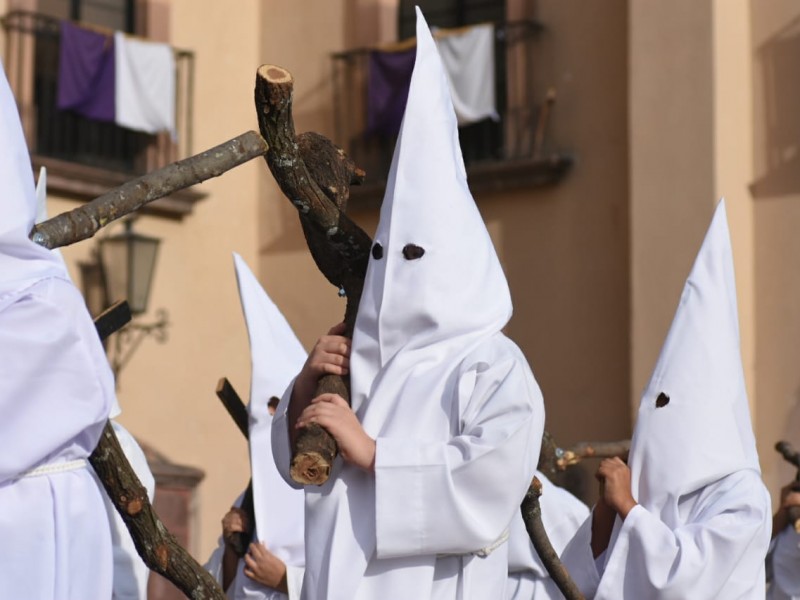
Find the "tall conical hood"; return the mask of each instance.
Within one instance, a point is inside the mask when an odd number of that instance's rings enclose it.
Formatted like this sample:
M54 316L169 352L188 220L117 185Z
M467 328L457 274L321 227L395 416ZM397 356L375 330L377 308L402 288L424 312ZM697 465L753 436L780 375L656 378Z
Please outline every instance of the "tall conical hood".
M281 396L293 377L301 370L307 355L283 315L267 294L239 254L233 254L241 302L247 326L251 352L251 381L249 409L249 439L257 538L268 546L271 551L288 564L298 566L304 565L303 524L303 492L289 487L279 474L272 457L271 438L272 418L268 410L270 397Z
M473 347L476 341L501 330L510 317L512 309L507 282L484 223L469 190L459 144L457 123L446 75L434 41L421 12L417 8L417 53L404 117L394 154L357 320L353 351L354 408L369 394L375 375L400 352L418 352L423 360L438 348L446 356L457 356Z
M4 72L0 64L0 179L3 183L3 192L0 196L0 305L2 297L42 277L66 274L63 265L55 255L30 241L28 235L34 225L37 209L37 204L30 158L15 101Z
M44 222L48 219L47 197L47 172L46 167L42 166L39 173L39 177L36 183L35 191L37 204L35 222L37 224ZM64 267L65 274L68 278L68 272L61 250L57 248L51 251L59 260Z
M630 454L633 492L638 502L650 510L656 512L676 503L667 502L739 470L747 469L760 470L750 417L741 357L733 260L724 199L719 204L683 291L677 311L651 378L642 397Z

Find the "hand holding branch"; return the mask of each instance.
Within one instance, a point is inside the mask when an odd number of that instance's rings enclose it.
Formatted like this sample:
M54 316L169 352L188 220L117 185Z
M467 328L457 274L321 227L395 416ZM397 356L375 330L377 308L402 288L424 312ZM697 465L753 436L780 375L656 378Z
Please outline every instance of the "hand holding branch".
M367 471L373 471L376 451L376 442L366 433L349 405L341 396L334 394L323 394L312 400L310 404L303 412L294 427L301 428L311 423L315 423L323 427L333 436L337 443L343 459Z

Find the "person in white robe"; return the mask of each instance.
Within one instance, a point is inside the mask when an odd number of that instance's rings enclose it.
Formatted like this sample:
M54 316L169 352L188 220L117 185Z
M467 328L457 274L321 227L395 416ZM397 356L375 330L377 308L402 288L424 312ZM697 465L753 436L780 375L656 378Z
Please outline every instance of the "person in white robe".
M503 596L508 578L508 531L536 469L544 422L544 407L540 391L522 351L501 332L513 311L507 281L484 223L468 188L453 106L444 69L425 20L417 10L417 53L405 114L395 151L355 325L351 352L341 326L319 340L300 374L281 400L273 422L273 452L279 468L289 483L290 435L308 423L319 423L335 437L340 451L326 484L306 487L306 567L302 600L497 599ZM340 373L351 371L351 406L335 393L311 398L318 377L325 372Z
M38 210L33 174L15 100L0 66L0 179L4 188L0 200L0 397L0 581L3 597L31 600L110 598L112 587L111 537L100 490L88 468L87 458L96 445L114 402L114 381L104 351L79 291L72 284L58 255L28 240Z
M602 460L597 476L601 483L601 499L561 556L564 563L587 599L763 599L765 595L764 561L770 538L770 498L761 480L741 361L733 261L724 201L720 202L682 294L679 306L654 371L642 397L627 466L619 458Z
M128 529L98 478L94 476L100 488L111 528L113 560L113 579L112 600L146 600L150 570L139 555ZM146 490L149 500L153 501L155 489L155 480L147 462L144 452L130 432L115 420L122 412L115 395L109 420L124 453L135 473ZM36 224L48 219L47 202L47 169L41 166L36 186L37 206ZM63 257L59 249L51 251L63 262Z
M779 508L773 516L773 538L770 548L767 565L768 571L771 575L767 593L768 600L800 600L800 535L789 521L788 511L792 507L800 506L800 493L797 489L797 482L792 482L782 488Z
M561 600L563 596L547 571L531 542L521 514L515 515L510 531L509 546L508 583L505 596L505 600ZM542 493L540 500L543 526L555 551L560 554L589 514L589 509L585 504L566 490L554 484L541 472L537 470L536 475L542 485Z
M243 493L223 520L223 534L206 567L226 590L227 597L233 600L257 599L264 600L299 599L304 570L304 516L302 492L287 485L277 471L272 455L271 435L272 411L268 405L271 398L283 391L306 360L306 353L283 315L267 294L245 262L238 254L233 254L242 308L247 325L251 352L251 381L249 410L249 440L255 523L255 539L242 559L236 557L232 547L226 541L230 533L249 529L245 514L240 509ZM235 565L233 574L226 568L226 563Z

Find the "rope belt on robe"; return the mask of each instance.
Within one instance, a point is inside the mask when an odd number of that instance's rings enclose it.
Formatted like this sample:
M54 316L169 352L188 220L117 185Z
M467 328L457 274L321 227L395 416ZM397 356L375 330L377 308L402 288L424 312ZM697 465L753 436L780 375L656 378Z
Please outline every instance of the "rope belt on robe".
M468 553L440 553L436 555L439 558L444 558L456 556L477 556L483 558L487 557L495 550L501 546L509 540L510 530L507 528L495 542L484 548Z
M15 479L27 478L78 470L86 467L89 462L84 458L67 461L41 465L37 467L24 472L16 477Z

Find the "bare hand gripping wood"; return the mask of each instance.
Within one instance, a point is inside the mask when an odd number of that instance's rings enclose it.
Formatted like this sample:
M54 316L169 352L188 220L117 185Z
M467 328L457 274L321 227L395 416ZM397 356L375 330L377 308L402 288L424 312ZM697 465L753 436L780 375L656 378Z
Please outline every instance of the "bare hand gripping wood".
M293 77L285 69L272 65L263 65L256 71L255 102L261 133L269 147L264 159L284 194L297 209L310 251L319 269L332 284L344 290L348 299L345 314L346 336L352 336L372 241L368 235L345 215L350 185L362 182L364 174L344 152L322 135L311 133L295 135L292 113ZM298 433L293 451L291 477L303 485L322 485L329 478L331 466L338 452L336 442L326 430L313 423ZM349 402L349 379L328 374L320 379L316 393L337 393Z

